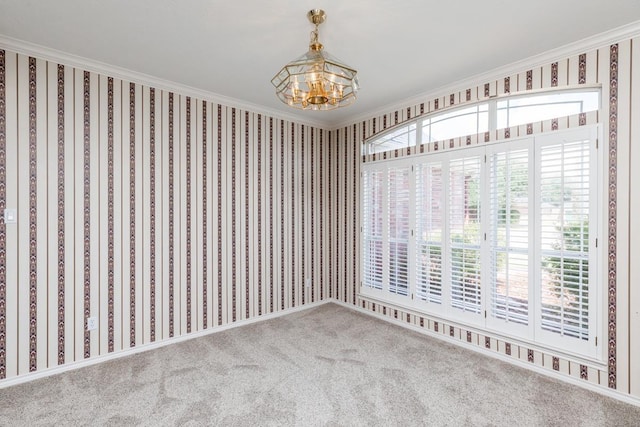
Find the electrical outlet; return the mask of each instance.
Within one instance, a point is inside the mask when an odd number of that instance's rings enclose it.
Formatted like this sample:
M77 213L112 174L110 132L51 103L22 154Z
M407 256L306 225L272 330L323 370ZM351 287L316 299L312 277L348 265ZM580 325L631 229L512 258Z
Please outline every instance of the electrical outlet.
M311 278L307 278L306 281L306 286L308 289L311 285Z
M96 330L98 327L97 317L89 317L87 320L87 330L91 331L92 330Z

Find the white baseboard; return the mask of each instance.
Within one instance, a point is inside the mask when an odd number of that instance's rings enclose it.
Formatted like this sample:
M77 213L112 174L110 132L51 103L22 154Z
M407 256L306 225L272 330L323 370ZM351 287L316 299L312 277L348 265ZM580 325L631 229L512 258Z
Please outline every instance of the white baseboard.
M448 336L443 334L436 333L428 329L368 310L366 310L356 305L350 304L334 299L329 299L328 301L384 321L418 332L479 353L544 375L618 400L627 403L640 407L640 397L638 397L592 383L567 375L554 371L546 369L541 366L536 365L495 352Z
M87 359L34 372L6 379L0 381L0 389L1 389L70 371L116 359L148 351L169 345L205 336L247 325L275 318L320 306L332 302L332 299L327 299L276 312L271 313L236 322L214 327L208 329L155 342L141 345L116 352L98 356Z

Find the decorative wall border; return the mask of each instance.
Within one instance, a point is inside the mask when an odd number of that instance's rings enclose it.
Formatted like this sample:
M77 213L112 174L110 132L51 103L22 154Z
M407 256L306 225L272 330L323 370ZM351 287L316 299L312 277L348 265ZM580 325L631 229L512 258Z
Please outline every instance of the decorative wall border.
M319 217L320 215L319 224L320 246L319 251L320 257L319 262L319 266L324 269L324 217L324 181L324 139L323 141L324 131L320 129L319 136L320 155L319 164ZM319 291L319 299L324 300L324 270L320 276Z
M208 329L208 207L207 203L208 179L208 157L207 128L208 124L207 115L207 101L202 101L202 189L202 268L202 299L203 321L203 329Z
M114 187L114 131L113 127L114 119L114 95L113 78L108 78L107 87L107 119L108 123L107 138L107 161L108 165L107 178L107 280L107 296L108 338L108 352L114 352L114 302L115 280L115 240L114 220L115 216L114 209L115 192Z
M155 88L149 88L149 94L150 98L149 103L149 123L150 129L149 152L149 174L150 178L149 185L149 206L150 210L149 225L149 253L150 251L149 266L150 275L149 282L150 304L149 320L150 324L150 342L156 341L156 134L156 127L155 121L156 113Z
M290 260L291 264L291 269L290 284L292 306L295 307L296 294L295 293L296 279L295 275L296 251L295 231L296 221L295 198L295 183L296 179L295 162L295 124L291 122L290 129L290 163L289 167L290 175L290 198L291 214L290 218L291 226L291 234L290 238L291 252L290 251L291 256Z
M262 227L262 220L263 216L262 212L262 198L263 194L262 187L262 148L263 144L262 137L262 114L257 114L257 186L258 213L257 218L258 262L258 279L257 283L258 289L258 316L263 315L263 280L263 269L262 248L263 244Z
M217 280L217 305L218 311L217 315L218 325L222 325L223 316L222 313L222 283L223 279L222 244L222 168L222 107L219 103L217 106L217 251L218 255L217 259L218 263L218 267L217 271L218 275Z
M3 218L0 218L0 379L6 378L6 325L7 319L6 304L7 300L6 293L7 288L6 263L6 250L7 242L6 225ZM5 50L0 50L0 212L4 212L7 197L6 188L6 177L7 167L6 150L6 55Z
M284 249L285 245L284 220L285 212L284 208L285 186L284 164L285 156L284 158L285 144L285 134L284 121L280 121L280 169L280 209L279 213L280 221L280 248L281 252L280 273L280 298L281 300L280 309L283 310L285 306L285 251Z
M129 87L129 185L129 218L130 250L129 257L130 269L129 273L130 277L129 287L130 325L129 338L131 347L136 346L136 241L136 167L135 153L136 145L136 103L135 84L130 82Z
M65 87L65 77L64 79L65 67L62 65L58 65L57 70L57 150L57 165L58 169L57 182L58 197L57 222L58 254L57 283L58 289L57 293L58 347L58 365L65 364L65 250L65 183L64 181L65 173L65 97L64 93ZM4 208L0 207L0 212Z
M344 150L343 176L344 180L343 183L344 185L342 194L343 200L343 214L344 212L343 234L346 238L343 238L343 253L346 259L348 252L347 226L348 210L349 201L347 194L347 190L349 187L348 182L349 178L347 173L348 167L348 144L344 144ZM343 284L343 296L344 302L347 302L349 297L348 286L348 269L346 263L343 268L344 281ZM344 138L348 140L348 128L346 126L344 132ZM357 181L357 177L354 176L352 180ZM355 299L351 302L355 304ZM355 286L355 281L352 285Z
M236 240L237 236L237 225L236 212L237 214L236 187L237 178L236 153L237 146L236 135L236 109L231 107L231 243L231 280L232 312L231 321L235 322L237 318L237 252L236 254L237 244Z
M91 261L90 223L91 219L90 192L90 168L91 168L90 155L90 73L85 71L83 77L83 258L83 310L84 358L90 358L90 332L88 329L88 319L90 315L90 289L91 279L90 275Z
M352 158L353 173L354 178L352 181L352 204L353 208L352 215L352 254L355 259L359 259L357 248L357 242L359 241L357 232L358 218L357 189L360 183L359 181L360 175L358 172L358 157L356 141L357 141L357 125L353 124L353 131ZM356 267L359 263L354 263L352 269L352 303L356 304L357 300L356 296L358 287L357 284L358 282L357 277L359 273Z
M315 131L312 127L310 130L310 166L311 170L310 187L311 188L310 195L311 212L310 213L311 234L310 238L311 256L311 261L310 265L311 273L311 279L310 302L315 302L315 265L316 263L315 252L315 192L316 194L314 183L315 174L314 165L315 143L314 139L315 135ZM302 199L304 203L304 197Z
M169 337L174 337L175 321L174 317L175 313L174 303L175 297L175 237L175 226L174 222L175 218L174 172L174 94L170 92L168 95L168 134L168 165L169 169L168 174L168 224L168 247L169 257L168 261L169 287L168 303L169 321Z
M333 177L334 175L332 167L332 137L331 139L332 132L328 132L328 201L329 201L327 209L331 209L333 202L332 194L333 192ZM328 256L329 260L333 261L333 245L330 232L333 230L333 215L331 211L327 211L328 223ZM333 266L334 262L328 262L328 298L334 298L333 289Z
M186 201L185 205L186 213L186 270L186 325L187 333L190 333L192 329L192 239L192 202L191 198L192 194L192 157L191 152L192 148L191 133L192 114L190 97L186 97L186 138L185 142L186 158L186 178L185 187Z
M250 317L250 286L251 282L250 273L250 231L250 208L249 204L250 198L250 187L249 182L250 178L249 147L249 132L250 122L249 117L250 113L246 110L244 116L244 178L243 182L244 192L244 246L245 251L244 255L245 259L244 265L245 275L245 281L244 285L245 291L245 318Z
M300 169L301 182L300 189L301 211L300 215L301 225L300 241L301 253L301 285L301 304L305 304L306 284L306 273L305 254L306 250L305 239L305 173L304 163L305 137L304 127L302 127L300 131L300 154L301 152ZM292 221L295 223L295 216Z
M271 116L269 119L269 280L269 313L274 312L274 232L274 214L273 216L274 208L274 182L273 149L274 134L273 123L273 119Z
M617 385L616 375L617 369L617 327L616 323L617 305L617 145L618 81L618 44L612 44L610 48L610 68L609 83L610 87L609 104L609 143L608 184L608 310L608 386L615 389Z
M37 290L38 286L37 275L37 142L37 91L36 87L37 71L37 63L36 58L30 57L29 60L29 320L29 370L33 371L37 370Z

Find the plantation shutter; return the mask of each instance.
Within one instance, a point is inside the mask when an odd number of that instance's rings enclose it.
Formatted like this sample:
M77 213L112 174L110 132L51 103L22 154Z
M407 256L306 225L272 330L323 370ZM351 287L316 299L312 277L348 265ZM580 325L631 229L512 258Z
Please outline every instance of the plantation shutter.
M363 196L362 200L363 218L363 234L362 238L363 246L363 285L375 289L382 289L383 279L383 266L384 262L383 251L383 219L384 211L383 198L384 172L381 170L367 170L363 172Z
M416 259L416 297L421 300L440 304L442 299L443 273L443 236L445 225L445 218L444 214L445 204L443 180L443 168L441 162L436 162L416 165L416 206L415 210L416 218L416 249L415 253Z
M530 253L529 178L530 148L516 148L514 143L497 145L488 155L489 205L489 227L488 232L489 264L488 268L490 300L490 313L493 318L512 323L529 325L529 259Z
M539 157L539 171L538 208L540 225L539 230L541 249L541 271L539 293L541 304L540 325L542 329L564 336L573 337L585 340L589 340L589 232L590 226L589 215L592 186L590 179L591 156L590 151L590 139L555 143L541 146Z
M388 202L389 256L389 285L388 292L404 296L408 295L408 253L410 229L409 221L410 199L410 182L411 166L405 167L389 167L388 172Z
M471 156L451 160L449 164L449 205L448 209L449 229L449 251L451 284L450 293L452 307L468 312L479 313L481 309L481 241L480 218L480 197L479 190L482 186L481 179L481 163L480 156Z

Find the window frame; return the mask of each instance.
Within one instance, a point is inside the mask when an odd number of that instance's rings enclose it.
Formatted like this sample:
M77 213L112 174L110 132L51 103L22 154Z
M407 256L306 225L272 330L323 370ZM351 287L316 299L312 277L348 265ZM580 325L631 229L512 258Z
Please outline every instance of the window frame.
M538 144L547 140L552 141L580 134L592 141L592 146L597 144L602 125L589 125L517 138L507 139L470 147L460 147L438 152L427 153L366 163L362 166L365 170L386 168L390 165L411 166L411 213L410 220L411 234L408 258L409 278L407 298L386 293L385 283L380 291L372 290L360 282L360 292L362 296L389 302L427 314L509 338L514 342L523 342L534 348L549 349L579 359L601 364L605 361L605 340L597 338L606 336L603 306L605 302L606 278L600 261L604 253L602 244L594 245L596 239L601 242L600 234L606 227L606 209L598 201L603 199L604 188L603 175L605 156L602 147L590 149L594 159L590 160L590 178L591 193L597 200L590 203L589 269L590 301L595 301L595 307L589 309L589 340L578 348L568 345L565 340L557 341L540 329L539 313L540 307L538 282L529 287L528 315L529 321L527 326L512 324L502 325L490 316L491 290L488 278L489 252L489 241L484 239L481 243L481 311L479 315L460 315L451 307L450 300L451 279L449 273L443 274L441 303L426 302L417 297L416 270L416 211L416 165L441 162L447 165L447 172L443 166L442 176L447 175L450 159L464 156L480 151L485 155L500 151L502 146L511 151L516 147L529 146L530 153L537 169ZM540 258L542 250L536 247L537 236L531 237L531 229L538 230L539 215L537 211L538 198L535 194L539 177L535 176L528 193L529 205L534 207L536 213L529 221L529 252L533 251L535 256L530 259L529 278L537 279L541 269ZM481 191L481 233L488 233L489 190ZM481 162L481 173L483 182L488 183L488 163ZM444 243L450 237L448 228L442 238L442 255L449 250ZM443 221L448 223L448 195L443 195L445 202ZM449 267L449 260L443 260L442 273ZM537 171L529 167L528 176L536 175ZM443 187L449 186L448 181L442 183Z
M425 126L429 126L431 122L442 122L437 118L444 116L458 117L454 112L474 108L476 109L476 129L481 130L479 115L487 112L487 132L493 132L498 130L498 104L502 102L525 98L549 95L576 93L598 93L598 109L585 112L601 110L602 98L602 89L600 84L588 85L584 84L565 87L561 89L555 88L547 88L523 91L515 93L506 93L473 102L462 103L458 105L439 109L425 113L392 126L367 138L362 141L362 155L380 154L398 149L415 148L427 143L446 141L452 138L461 138L469 134L462 134L441 140L423 141ZM407 141L415 141L404 146L395 146L386 150L377 151L375 148L406 134ZM488 109L482 111L481 107L486 104ZM521 108L519 105L510 108ZM507 114L510 107L507 107ZM521 125L513 125L516 127Z

